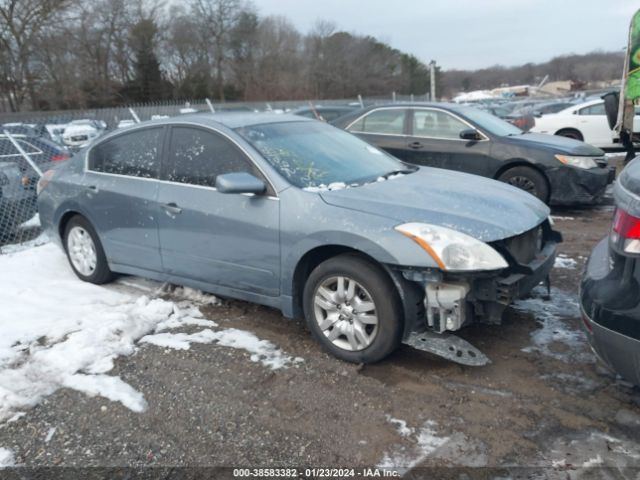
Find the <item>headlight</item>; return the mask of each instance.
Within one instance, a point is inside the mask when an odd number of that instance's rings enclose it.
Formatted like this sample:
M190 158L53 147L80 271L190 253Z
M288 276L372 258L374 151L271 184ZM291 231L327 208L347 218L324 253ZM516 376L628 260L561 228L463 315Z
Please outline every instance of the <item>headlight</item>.
M602 158L600 157L571 156L557 154L559 155L555 155L555 158L564 164L584 169L589 169L598 167L596 160L596 158Z
M463 233L444 227L421 223L407 223L394 228L399 232L412 239L430 255L442 270L457 271L494 270L506 268L508 264L502 256L487 244Z

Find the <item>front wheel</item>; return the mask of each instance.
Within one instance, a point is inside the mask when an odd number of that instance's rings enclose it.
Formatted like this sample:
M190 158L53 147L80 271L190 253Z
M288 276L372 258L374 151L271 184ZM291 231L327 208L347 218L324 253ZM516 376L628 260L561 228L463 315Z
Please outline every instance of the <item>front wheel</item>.
M329 259L315 268L307 280L304 290L304 310L307 323L312 333L325 349L340 359L356 363L372 363L383 359L396 349L400 343L402 332L402 323L400 303L395 287L381 268L357 255L347 254Z
M518 166L509 169L502 173L497 180L504 182L521 189L535 196L543 202L548 202L549 196L549 188L546 180L543 174L533 168L525 166Z
M77 215L69 220L65 228L64 239L64 246L71 266L78 277L84 281L96 284L103 284L108 282L112 279L113 275L109 268L104 251L97 234L89 222L83 216Z

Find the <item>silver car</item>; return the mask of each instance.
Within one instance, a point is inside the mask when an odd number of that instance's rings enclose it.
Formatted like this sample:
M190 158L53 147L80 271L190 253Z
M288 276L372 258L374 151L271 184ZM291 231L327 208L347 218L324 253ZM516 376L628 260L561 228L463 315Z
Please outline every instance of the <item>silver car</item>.
M560 236L549 226L547 207L533 196L508 185L476 176L438 169L409 166L352 135L321 122L290 115L243 113L196 114L141 124L105 135L62 167L46 173L39 185L40 221L68 255L71 266L80 279L102 285L117 273L136 275L190 286L222 296L250 301L280 309L286 317L304 317L313 335L329 352L349 362L376 362L386 357L403 342L467 364L482 364L482 353L452 333L474 322L498 323L504 309L514 298L527 294L551 270Z

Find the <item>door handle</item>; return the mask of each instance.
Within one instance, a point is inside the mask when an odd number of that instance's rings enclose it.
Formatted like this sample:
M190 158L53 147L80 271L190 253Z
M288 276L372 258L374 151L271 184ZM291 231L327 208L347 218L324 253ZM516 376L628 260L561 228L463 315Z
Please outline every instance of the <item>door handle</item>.
M90 185L86 187L86 188L92 192L97 193L98 191L98 187L95 185Z
M419 149L423 148L424 145L420 142L416 141L417 142L413 142L408 145L410 149Z
M174 214L179 214L182 212L182 208L178 207L176 203L170 202L172 203L164 204L161 206L167 213Z

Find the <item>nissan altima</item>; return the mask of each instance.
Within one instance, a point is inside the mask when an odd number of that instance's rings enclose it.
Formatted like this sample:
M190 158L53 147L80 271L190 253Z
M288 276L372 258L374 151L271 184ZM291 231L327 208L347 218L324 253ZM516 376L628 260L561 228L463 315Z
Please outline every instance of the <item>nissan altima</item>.
M355 136L326 124L292 115L241 113L191 115L135 125L103 136L60 168L45 173L39 184L40 221L67 254L72 270L84 281L103 285L116 274L132 274L198 288L219 295L279 308L286 317L304 317L314 337L332 354L351 362L376 362L386 357L403 342L463 363L482 364L483 354L452 333L474 322L499 323L504 307L545 279L553 265L560 236L550 226L547 206L533 196L506 184L472 175L438 169L409 166Z

